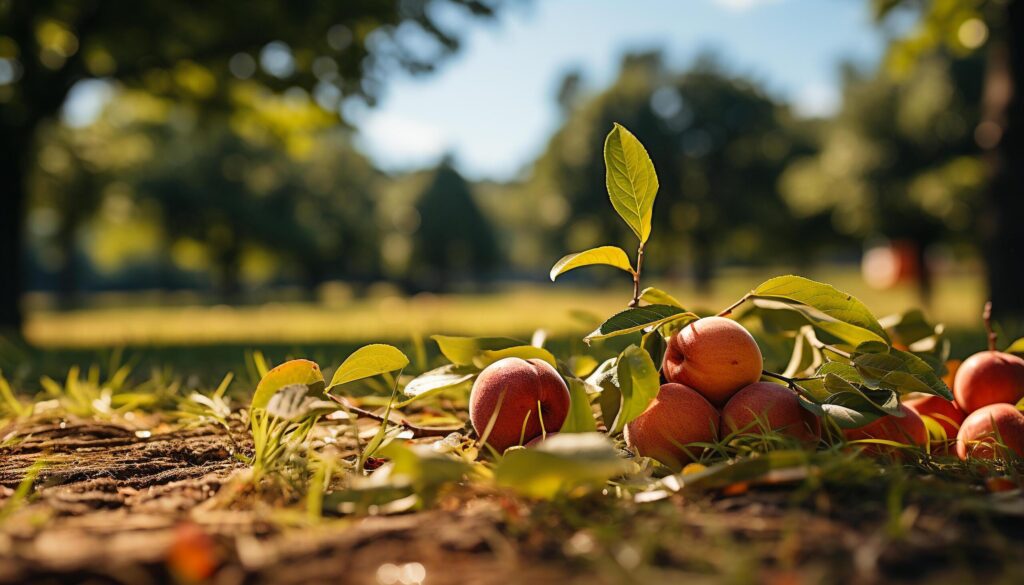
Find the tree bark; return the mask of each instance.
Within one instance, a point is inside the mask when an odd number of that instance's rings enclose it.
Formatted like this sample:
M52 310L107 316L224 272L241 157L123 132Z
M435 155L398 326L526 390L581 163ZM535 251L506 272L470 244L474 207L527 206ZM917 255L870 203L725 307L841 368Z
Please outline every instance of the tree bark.
M24 286L23 261L23 230L26 195L26 152L29 147L18 128L3 127L0 131L5 137L0 144L0 175L2 181L4 209L0 214L0 335L7 334L20 335L23 319L20 304Z
M1004 320L1024 320L1024 228L1020 225L1024 218L1024 0L1012 0L1008 6L1003 48L994 47L986 82L985 124L995 123L1003 132L992 154L992 179L987 195L982 221L981 235L987 268L987 282L994 314Z

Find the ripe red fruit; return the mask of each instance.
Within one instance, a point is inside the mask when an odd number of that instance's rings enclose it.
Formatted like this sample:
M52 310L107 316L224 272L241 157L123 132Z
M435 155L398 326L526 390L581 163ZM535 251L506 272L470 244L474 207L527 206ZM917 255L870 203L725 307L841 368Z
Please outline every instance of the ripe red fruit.
M1012 405L1005 403L995 403L981 408L968 415L961 427L957 437L957 455L964 460L970 457L985 459L1002 458L1009 456L1024 457L1024 414Z
M641 415L626 425L624 434L628 446L636 450L640 455L653 458L678 471L685 463L696 459L703 448L685 446L697 442L713 442L717 440L720 421L719 412L700 394L693 389L677 383L668 383L661 386L655 399Z
M743 326L733 320L721 317L706 317L691 323L673 335L668 344L664 358L662 371L668 381L685 385L701 393L708 401L717 406L723 406L739 389L760 379L763 363L761 352L755 340Z
M570 397L568 389L563 379L551 365L541 359L523 359L512 357L499 360L488 366L478 375L471 392L469 408L471 422L478 435L483 436L493 416L494 422L485 442L501 453L509 447L530 441L544 432L559 431L569 411Z
M928 396L905 401L904 404L920 415L929 416L942 426L949 441L954 440L966 416L956 403L938 396Z
M954 396L961 409L968 414L988 405L999 403L1015 404L1024 397L1024 359L1011 354L991 350L976 353L963 362L957 371L954 381Z
M910 408L905 404L900 404L900 410L904 413L903 417L886 415L862 427L844 430L844 437L850 441L868 439L878 439L922 447L928 444L929 437L925 424L915 411ZM894 453L895 448L887 445L865 443L865 452L876 454Z
M770 429L805 442L812 443L819 441L821 432L820 421L817 416L800 406L797 394L785 387L771 382L758 382L744 387L731 398L722 411L723 423L730 432L738 431L742 434L758 434Z

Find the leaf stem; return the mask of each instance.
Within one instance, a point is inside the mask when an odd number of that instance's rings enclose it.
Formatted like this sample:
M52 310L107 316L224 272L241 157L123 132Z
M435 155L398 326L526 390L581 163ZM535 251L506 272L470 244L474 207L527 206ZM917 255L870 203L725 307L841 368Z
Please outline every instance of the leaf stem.
M638 248L637 261L636 268L633 272L633 297L628 306L630 307L634 307L638 306L641 292L640 285L640 279L645 253L645 243L641 242Z
M768 377L776 379L785 382L789 388L804 397L813 400L811 396L807 395L805 391L797 384L799 382L815 380L821 378L817 376L800 378L792 378L766 370L762 370L762 375Z
M379 414L373 412L353 405L345 399L328 393L327 396L344 407L351 412L364 417L380 422L386 422L397 425L412 433L413 438L438 437L443 437L453 432L459 431L456 429L449 429L427 428L414 425L403 419L397 422L386 418Z
M812 328L808 333L807 338L808 342L814 347L820 350L827 350L846 359L852 359L852 354L843 350L841 350L833 346L820 341Z
M724 317L728 316L738 307L748 300L753 296L753 291L750 291L741 298L718 314L719 317Z
M993 330L991 322L992 308L992 301L987 301L984 307L982 316L987 334L988 346L989 351L996 351L997 337L997 333Z
M765 370L762 370L762 375L776 379L787 383L788 384L793 384L797 382L809 381L813 380L820 379L820 376L802 377L790 377Z

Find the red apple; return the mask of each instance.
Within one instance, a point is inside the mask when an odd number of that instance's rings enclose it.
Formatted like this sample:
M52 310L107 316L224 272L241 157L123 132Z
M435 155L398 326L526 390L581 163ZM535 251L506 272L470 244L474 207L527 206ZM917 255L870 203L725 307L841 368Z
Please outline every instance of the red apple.
M550 364L540 359L523 359L511 357L499 360L486 367L478 376L471 391L469 408L471 422L478 435L483 437L493 417L494 423L486 437L486 443L501 453L509 447L528 442L545 431L549 433L559 431L569 411L570 395L564 380Z
M955 398L961 409L968 414L990 404L1001 403L1015 404L1024 397L1024 359L1012 354L990 350L977 353L965 360L956 372L953 389Z
M961 427L957 437L957 455L964 460L970 457L985 459L1002 458L1009 456L1024 457L1024 414L1012 405L1004 403L996 403L981 408L968 415Z

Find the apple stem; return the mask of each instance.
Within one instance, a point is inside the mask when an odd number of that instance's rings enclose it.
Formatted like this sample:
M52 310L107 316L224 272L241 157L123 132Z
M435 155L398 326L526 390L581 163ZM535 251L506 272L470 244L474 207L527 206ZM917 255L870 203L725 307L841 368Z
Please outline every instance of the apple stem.
M385 422L395 424L412 433L414 438L437 437L443 437L453 432L457 432L460 429L449 429L427 428L416 426L404 420L398 421L388 420L383 416L370 411L355 406L343 398L328 393L327 396L354 414L384 423Z
M744 303L752 297L753 291L746 294L741 298L731 305L716 315L720 317L725 317L730 315L735 309Z
M991 322L992 306L992 301L987 301L984 307L982 316L988 339L988 349L991 351L996 351L997 333L993 330Z
M628 306L631 307L637 307L639 303L641 291L640 288L640 280L645 252L645 244L641 243L638 248L636 269L632 272L633 280L633 297Z

